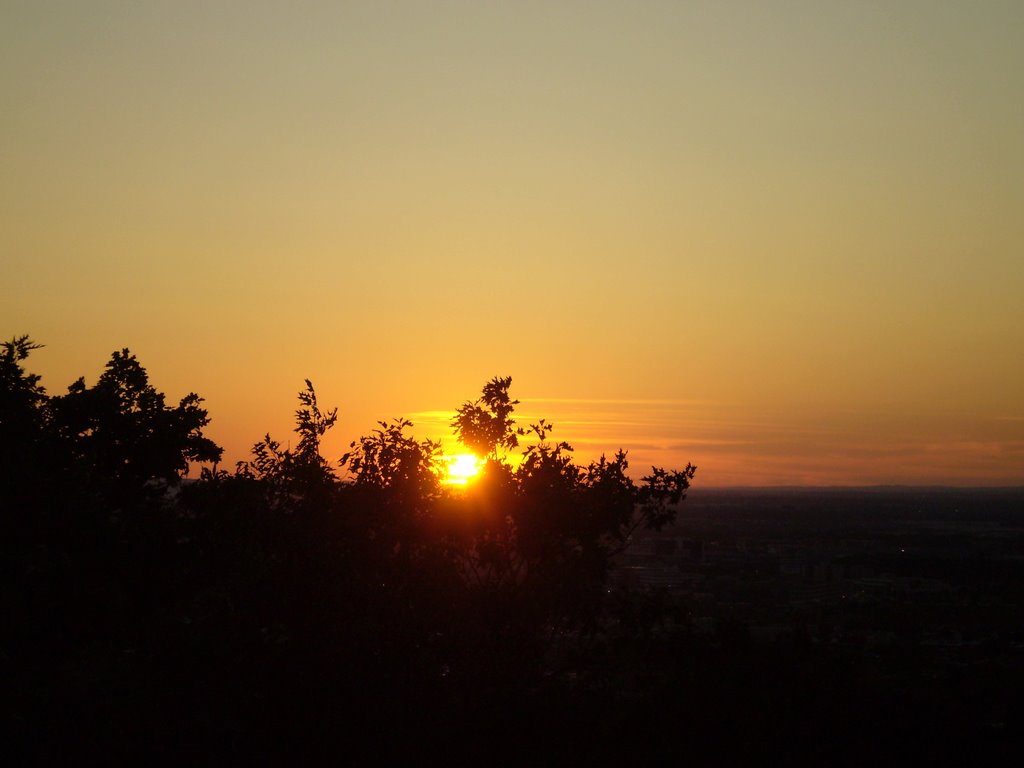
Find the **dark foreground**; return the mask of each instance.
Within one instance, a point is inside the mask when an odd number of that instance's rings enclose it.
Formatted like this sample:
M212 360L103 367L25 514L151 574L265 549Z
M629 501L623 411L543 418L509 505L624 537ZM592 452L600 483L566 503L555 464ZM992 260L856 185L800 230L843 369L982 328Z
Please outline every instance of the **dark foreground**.
M76 614L82 605L96 611L98 589L110 575L84 572L74 585L54 584L7 609L38 629L0 660L10 701L2 715L10 744L34 762L64 763L88 756L115 763L161 760L374 763L393 758L479 760L496 763L604 761L832 765L969 763L1009 764L1023 754L1020 698L1024 689L1024 491L873 490L691 491L673 528L645 532L616 563L598 622L564 632L553 627L542 648L519 649L507 633L481 633L480 626L505 626L506 617L488 615L488 604L477 605L472 620L447 617L437 625L479 633L477 637L437 637L408 621L431 622L411 606L330 606L337 616L325 614L316 564L281 569L216 572L239 583L210 591L195 584L183 605L180 579L204 579L204 573L179 574L170 586L140 563L109 565L138 568L138 592L99 595L111 615L84 619ZM540 656L540 668L523 661Z

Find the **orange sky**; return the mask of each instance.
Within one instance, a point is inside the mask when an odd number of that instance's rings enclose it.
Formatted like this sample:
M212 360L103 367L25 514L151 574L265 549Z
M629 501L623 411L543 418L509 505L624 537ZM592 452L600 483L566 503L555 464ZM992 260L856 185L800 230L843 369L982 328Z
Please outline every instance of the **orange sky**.
M53 392L82 375L93 382L112 351L128 345L170 396L199 391L214 417L210 432L235 462L266 430L284 440L304 376L342 416L327 450L332 457L381 418L411 416L425 438L445 433L445 416L494 375L512 375L524 416L548 416L584 461L623 445L635 466L698 464L701 484L1024 483L1024 143L1024 4L934 1L893 3L725 2L404 3L12 2L0 6L0 333L30 335L48 346L30 360Z

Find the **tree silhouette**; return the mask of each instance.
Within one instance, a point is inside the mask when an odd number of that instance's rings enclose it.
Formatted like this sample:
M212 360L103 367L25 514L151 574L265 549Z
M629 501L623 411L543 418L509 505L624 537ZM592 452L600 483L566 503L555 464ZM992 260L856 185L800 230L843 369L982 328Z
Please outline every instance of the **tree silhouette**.
M27 373L21 364L33 351L42 348L27 336L20 336L3 343L0 358L0 479L0 498L6 498L13 504L12 494L20 488L24 488L28 476L34 474L39 458L38 454L46 417L44 410L47 397L38 375Z
M479 478L459 489L442 483L440 444L415 438L408 419L383 421L335 464L322 455L323 439L337 423L337 409L322 409L310 380L298 394L293 449L266 436L233 474L206 466L197 482L180 482L190 462L218 460L221 451L204 433L210 420L197 394L170 405L131 352L115 352L93 387L80 380L53 397L25 364L39 346L23 335L0 345L0 652L6 754L26 746L39 764L66 762L67 753L129 764L171 759L292 760L297 753L366 763L477 746L476 758L529 762L539 754L576 761L620 749L631 762L663 762L667 754L714 763L734 732L751 744L798 745L812 731L822 748L810 762L879 762L885 747L863 749L865 731L903 739L909 731L953 733L974 757L978 747L1015 745L1012 684L1022 676L1012 652L1021 575L1009 536L975 552L975 527L950 535L957 513L943 518L942 551L961 540L971 556L892 555L888 534L878 564L903 578L926 570L963 582L963 606L947 596L909 612L905 600L884 599L882 619L862 603L798 605L774 595L743 612L756 578L724 558L699 565L728 603L654 587L623 587L610 578L630 543L673 522L696 471L656 468L637 479L624 450L582 464L547 419L519 428L508 377L485 382L481 396L458 407L451 426L467 446L489 457ZM921 638L930 622L955 620L984 641L930 649ZM773 604L780 621L797 623L795 640L758 640L751 617L770 617ZM866 645L857 628L881 621L896 630L894 647ZM709 636L691 630L695 606L718 624ZM816 495L807 498L818 552L822 510ZM1021 499L1015 492L996 496L1010 522ZM940 756L945 741L913 744L914 755ZM760 547L750 547L751 564L766 563ZM845 502L839 537L849 536ZM705 529L719 537L727 520ZM901 502L919 509L918 492ZM899 536L908 535L898 506Z
M412 493L427 500L437 494L439 484L441 447L439 442L427 440L419 441L405 433L406 428L412 427L413 423L405 419L395 419L390 423L383 421L378 422L380 428L350 444L351 451L341 458L340 463L351 472L356 485L392 490L396 494L406 495Z
M78 379L64 395L48 396L36 375L25 373L22 363L38 345L21 336L4 345L0 361L0 442L5 460L0 472L0 604L6 606L0 645L7 691L13 704L4 713L29 728L30 741L53 728L66 738L90 738L111 746L117 741L109 735L125 725L114 721L109 708L142 704L103 673L120 662L125 648L139 650L144 635L168 624L169 611L192 598L184 574L195 563L185 557L182 523L171 487L179 485L191 462L217 461L222 450L203 433L210 420L198 394L188 394L174 407L150 383L145 369L127 349L114 353L94 387ZM155 639L145 643L146 652L121 664L127 679L142 680L141 669L166 648ZM80 697L91 705L80 709L73 703ZM90 717L90 712L105 712L105 717ZM71 708L65 721L61 708Z
M605 590L614 559L640 527L656 527L671 521L694 472L657 470L637 484L629 476L625 452L580 467L568 443L550 440L552 425L543 419L525 429L516 426L509 377L488 380L479 398L458 408L451 427L466 446L489 458L479 479L462 490L443 485L441 444L415 438L409 420L378 421L378 429L356 440L335 465L321 454L323 438L337 423L337 409L322 409L311 381L297 395L294 450L266 435L232 474L206 467L197 482L180 485L191 462L217 462L222 452L203 432L210 420L199 395L189 394L172 407L128 349L114 353L94 386L79 378L63 395L51 397L22 363L37 346L22 336L4 344L0 364L0 431L6 464L3 485L4 606L10 606L0 656L28 660L10 682L17 701L65 701L65 693L90 704L91 740L126 745L124 733L141 732L138 743L160 743L177 726L145 692L157 688L173 708L213 723L227 714L247 742L305 723L327 723L328 715L359 702L395 726L395 702L417 699L419 707L473 707L472 702L532 697L560 672L567 646L579 655L610 609ZM197 738L213 743L223 736L215 727ZM514 465L509 456L523 439L522 460ZM66 732L76 732L78 719L64 719Z
M678 472L656 468L637 485L627 474L628 462L624 450L581 467L574 462L570 444L549 439L555 426L543 418L526 429L515 428L512 416L516 402L508 396L511 379L492 379L477 404L466 404L453 421L457 434L470 434L493 449L480 482L452 504L467 507L460 516L473 520L457 553L465 580L488 593L492 600L502 601L505 617L516 622L513 634L521 649L542 635L572 630L597 621L613 559L626 548L635 532L642 528L657 529L672 521L697 468L690 465ZM518 436L531 438L517 467L494 457L494 446L510 445Z
M81 476L87 476L123 493L131 494L141 489L148 480L160 480L174 485L187 473L190 462L217 462L223 450L202 433L209 422L207 411L201 407L202 398L190 392L175 407L167 406L165 396L150 384L148 374L134 355L126 349L114 353L95 385L89 388L82 377L69 387L67 394L51 398L48 404L50 425L72 470Z
M294 415L296 424L295 431L299 437L296 449L284 448L268 434L252 447L252 459L237 463L236 476L261 483L273 506L284 507L314 503L314 498L330 494L336 478L333 468L320 452L321 439L337 422L337 407L326 412L321 411L312 381L305 379L305 389L298 393L299 406ZM324 503L323 498L317 498L316 503Z
M14 436L18 429L29 431L38 426L40 407L46 398L45 389L39 384L41 376L27 373L20 363L33 351L43 347L26 336L20 336L1 344L2 353L0 357L0 427L6 435ZM27 427L22 421L28 421L34 427Z
M508 391L512 381L511 377L495 377L484 385L481 397L474 401L468 401L457 409L451 423L457 438L461 443L482 457L497 458L497 450L511 450L518 446L518 436L524 433L517 429L511 415L519 401L510 399Z

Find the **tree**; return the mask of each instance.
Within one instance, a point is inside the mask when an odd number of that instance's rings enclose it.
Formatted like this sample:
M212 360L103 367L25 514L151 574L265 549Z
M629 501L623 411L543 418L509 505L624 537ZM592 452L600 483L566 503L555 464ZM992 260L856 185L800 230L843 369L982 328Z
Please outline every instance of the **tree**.
M313 384L309 379L304 379L305 389L298 392L300 406L295 412L295 432L300 436L296 449L284 448L268 434L252 448L252 459L238 462L235 473L238 477L262 482L267 488L274 505L288 504L316 492L321 493L330 488L336 479L333 468L320 452L321 440L337 421L337 407L326 412L321 411Z
M438 539L434 523L437 503L441 494L441 447L439 441L417 440L405 431L414 424L402 417L389 422L381 421L372 433L351 443L350 450L339 462L350 474L347 511L358 535L365 537L376 561L369 569L386 565L389 570L388 582L393 585L409 582L425 558L435 562ZM396 573L394 567L395 558L405 564L406 574Z
M19 336L2 344L0 358L0 478L0 495L11 493L17 483L24 482L26 473L34 470L45 420L44 406L47 401L45 389L40 385L40 376L26 372L22 364L32 351L42 348L27 336Z
M482 457L497 459L499 449L506 451L518 446L518 436L524 433L517 429L511 415L519 400L511 400L508 391L512 381L511 377L495 377L484 385L481 397L474 401L468 401L457 409L451 423L457 438L462 444Z
M232 746L292 727L303 734L334 731L330 713L350 711L354 701L388 728L399 726L395 701L408 713L457 708L486 724L494 721L479 702L522 702L526 711L554 712L563 672L587 668L587 638L610 626L607 575L636 530L670 523L694 473L656 469L636 483L630 476L625 452L580 466L568 443L551 439L553 424L543 419L525 429L516 426L510 377L488 380L477 400L459 406L451 426L466 445L489 458L481 478L461 491L443 486L440 443L414 438L409 420L382 421L334 466L321 454L324 436L336 425L337 409L321 409L312 382L306 380L294 413L297 444L287 448L267 435L232 475L213 468L175 494L163 494L163 483L177 483L192 461L217 461L222 451L203 434L210 418L194 393L170 407L129 350L115 352L94 387L78 379L63 396L49 397L22 363L36 345L23 336L3 345L0 360L0 430L33 461L6 453L35 483L7 474L27 502L1 517L4 572L0 594L9 613L3 654L34 663L15 665L15 696L24 701L82 702L94 716L85 719L54 710L46 723L112 723L104 745L157 743L182 724L165 719L165 711L189 712L190 722L221 722L222 712L232 712ZM156 688L161 695L139 737L139 707ZM206 739L223 741L222 730L211 728ZM521 446L523 460L513 463L509 454Z
M454 510L440 516L449 521L454 543L449 550L471 594L477 596L462 632L483 650L473 663L487 665L487 657L503 657L505 671L527 680L538 673L554 638L576 638L584 628L595 627L606 607L606 583L615 558L642 528L658 529L672 521L697 468L690 465L680 471L655 468L637 484L629 475L626 451L580 466L573 461L571 444L549 438L555 426L543 419L525 429L516 427L512 417L516 403L509 395L510 379L495 379L485 384L483 397L460 408L452 423L457 435L471 448L488 451L490 457L480 480L463 494L446 501ZM521 436L530 438L517 467L497 455L498 449L516 446ZM467 675L480 675L480 669L470 669Z
M45 389L39 383L41 379L39 375L27 373L20 363L33 351L43 347L31 341L30 337L24 335L2 343L0 358L0 429L4 430L4 436L13 436L16 429L24 428L24 421L35 423L39 421L40 406L46 399Z
M39 346L23 336L3 345L0 355L0 454L5 458L0 474L0 604L5 605L4 630L0 635L0 656L15 660L6 686L19 717L33 708L25 702L61 699L67 690L101 708L106 695L85 681L100 681L113 660L92 649L134 647L144 631L169 627L167 606L182 598L183 551L179 512L165 485L178 483L192 461L217 461L222 450L203 433L210 420L199 396L191 392L174 407L150 383L145 369L127 349L114 353L96 384L89 388L81 378L62 396L48 397L38 375L26 373L21 363ZM125 655L123 671L133 664ZM64 716L53 712L50 723Z
M672 521L697 468L690 464L682 471L653 468L638 486L628 475L627 453L621 450L610 460L604 456L584 467L574 464L571 444L548 439L555 426L543 418L526 429L516 427L512 417L517 400L510 399L511 378L494 378L484 386L482 397L459 408L452 424L458 437L470 448L487 451L491 457L479 486L466 497L465 503L501 509L501 514L488 516L492 527L478 533L479 539L468 551L479 560L469 571L498 583L521 583L543 574L547 591L558 591L552 580L579 586L585 570L589 582L603 583L613 557L622 551L639 528L659 529ZM524 449L522 462L514 469L496 456L497 448L518 446L518 437L530 435L534 440Z
M316 468L326 476L333 477L333 471L327 461L320 453L321 438L335 425L337 418L337 407L325 413L319 409L317 397L312 382L305 378L306 389L299 392L298 397L301 407L295 411L296 431L300 437L296 453L298 461L303 465Z
M138 493L152 479L175 485L188 471L190 462L218 462L223 450L202 433L210 420L199 396L190 392L173 407L166 405L166 397L150 384L147 371L127 349L114 353L95 385L89 388L82 377L70 386L66 395L51 398L49 403L50 425L72 469L83 477L89 477L121 495Z
M350 444L351 451L343 456L339 463L349 469L357 486L389 489L406 495L411 492L427 500L436 494L439 480L441 447L439 442L427 440L419 441L404 432L406 428L414 426L412 422L398 417L390 423L383 421L378 422L379 428Z

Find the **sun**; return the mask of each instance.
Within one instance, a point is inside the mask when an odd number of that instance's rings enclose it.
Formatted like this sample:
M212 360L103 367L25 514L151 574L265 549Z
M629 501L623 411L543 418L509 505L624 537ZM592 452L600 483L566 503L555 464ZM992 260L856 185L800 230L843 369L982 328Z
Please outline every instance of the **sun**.
M446 466L444 482L449 485L464 486L477 477L482 469L483 463L478 457L472 454L458 454L445 457Z

